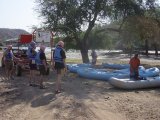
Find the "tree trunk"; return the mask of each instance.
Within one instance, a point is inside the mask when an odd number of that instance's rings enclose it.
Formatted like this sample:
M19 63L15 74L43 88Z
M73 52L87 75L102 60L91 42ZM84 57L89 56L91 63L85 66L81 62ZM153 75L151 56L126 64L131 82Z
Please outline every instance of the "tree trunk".
M77 36L75 37L76 39L76 45L78 49L79 47L81 54L83 63L89 63L90 62L89 59L88 52L88 48L86 42L82 41L81 42Z
M82 57L83 64L84 63L89 63L90 62L89 59L88 53L88 49L86 49L85 47L80 50Z
M145 46L146 56L148 56L148 40L146 38L145 42Z

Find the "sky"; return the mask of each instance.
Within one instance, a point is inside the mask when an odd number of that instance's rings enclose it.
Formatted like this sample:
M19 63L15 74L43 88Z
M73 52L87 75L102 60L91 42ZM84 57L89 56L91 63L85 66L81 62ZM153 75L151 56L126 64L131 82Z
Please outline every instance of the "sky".
M17 29L23 29L31 33L32 31L31 27L34 26L39 26L41 21L39 17L38 16L39 14L35 11L36 5L35 0L0 0L0 28L4 28Z
M35 11L36 5L35 0L0 0L0 28L22 29L23 29L31 33L32 31L31 27L34 26L35 26L39 27L41 22L40 18L38 16L39 14ZM160 0L157 0L158 4Z

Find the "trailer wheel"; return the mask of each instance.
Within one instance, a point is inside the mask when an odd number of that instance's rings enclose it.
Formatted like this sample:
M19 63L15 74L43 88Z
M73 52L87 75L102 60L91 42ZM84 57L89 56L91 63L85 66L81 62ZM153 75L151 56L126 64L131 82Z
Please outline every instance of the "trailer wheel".
M2 68L6 67L5 66L4 61L2 56L1 63Z
M21 76L22 74L22 70L21 66L17 65L16 66L16 72L15 70L16 76Z

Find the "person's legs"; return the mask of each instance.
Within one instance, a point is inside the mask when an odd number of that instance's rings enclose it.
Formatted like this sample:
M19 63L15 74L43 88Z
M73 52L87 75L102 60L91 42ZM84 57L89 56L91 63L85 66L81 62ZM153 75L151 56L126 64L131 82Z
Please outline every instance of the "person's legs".
M9 77L8 65L6 61L4 62L5 64L5 74L6 80L8 78L9 80L8 76Z
M35 70L30 70L29 85L31 86L35 86Z
M29 85L32 86L32 70L30 69L29 81Z
M61 73L62 75L62 70L61 69L57 69L57 73L56 86L56 93L59 93L61 90L61 82L62 77Z
M10 80L12 73L12 66L11 62L6 62L5 67L6 75L6 79L7 77L9 81Z
M45 89L44 82L46 78L45 75L41 75L40 78L40 89Z
M43 75L40 75L40 81L39 82L40 88L43 88Z
M139 80L139 75L138 71L135 71L135 76L134 76L136 80Z
M14 80L15 71L14 66L14 64L12 64L11 73L11 79Z
M38 85L36 83L37 78L36 80L37 77L36 76L36 70L33 70L33 81L34 85Z
M40 89L43 89L44 87L43 83L45 78L46 73L45 69L46 68L42 65L39 66L40 74L40 80L39 81Z
M10 69L6 68L6 77L8 81L10 78L9 70Z
M136 80L140 79L139 78L139 74L137 70L136 70L132 71L132 73L130 74L130 78L134 78Z
M133 79L135 78L135 74L133 70L130 74L130 78Z
M95 65L96 63L96 59L94 57L92 60L92 65Z

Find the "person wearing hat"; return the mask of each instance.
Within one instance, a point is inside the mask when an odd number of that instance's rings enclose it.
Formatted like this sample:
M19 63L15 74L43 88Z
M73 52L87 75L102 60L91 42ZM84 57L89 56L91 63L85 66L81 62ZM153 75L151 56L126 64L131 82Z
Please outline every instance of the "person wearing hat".
M60 93L62 88L61 87L62 74L63 74L65 67L66 69L66 64L65 62L66 56L65 52L63 48L64 47L64 43L63 41L59 41L57 44L55 49L53 53L53 62L52 60L53 69L55 69L57 74L56 87L55 93L57 94Z
M8 81L10 79L14 79L13 76L13 72L14 62L14 58L15 60L19 59L15 57L12 51L12 45L8 45L6 50L5 51L3 55L4 57L3 61L4 60L5 67L6 75L8 77Z
M43 84L46 75L47 69L48 69L47 64L45 52L46 47L43 45L41 45L40 48L39 52L37 54L36 59L36 63L38 66L40 74L39 85L40 83L40 89L44 89L45 88Z
M139 79L139 73L140 59L138 58L138 54L137 52L134 56L134 57L131 58L129 63L130 65L130 78L133 78L137 80Z

